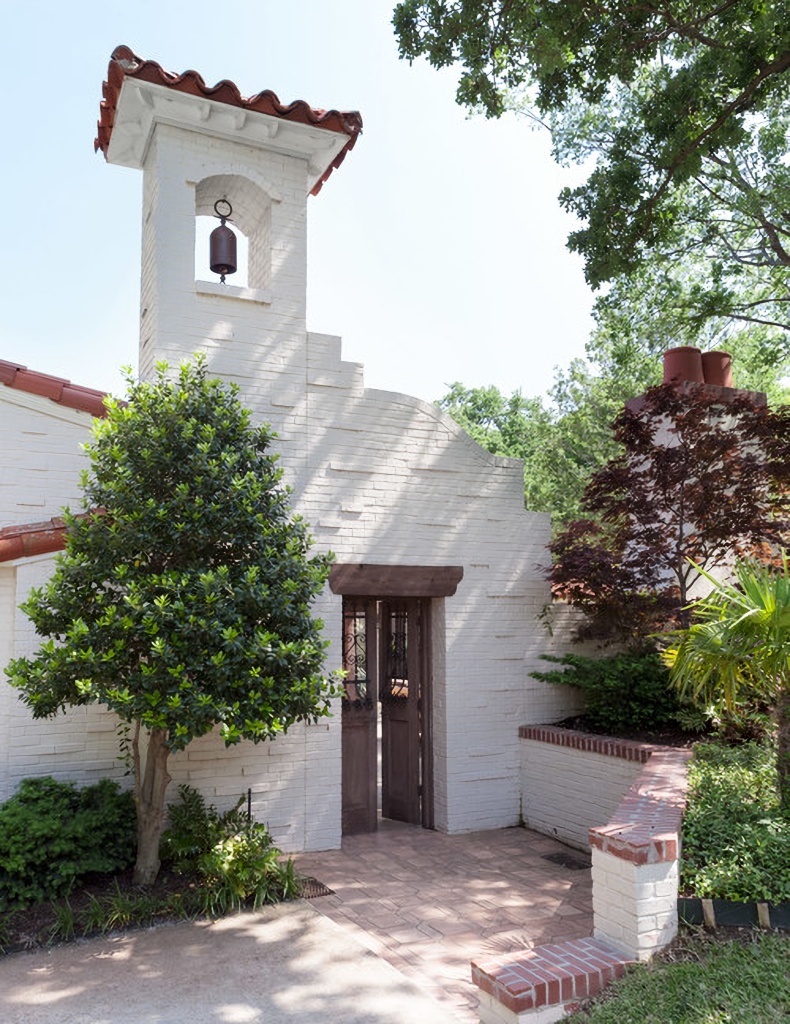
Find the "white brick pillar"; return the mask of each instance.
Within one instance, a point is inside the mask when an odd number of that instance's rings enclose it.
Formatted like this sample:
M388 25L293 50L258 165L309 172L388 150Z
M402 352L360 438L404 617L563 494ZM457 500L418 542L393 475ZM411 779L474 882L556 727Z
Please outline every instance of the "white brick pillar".
M671 858L653 863L637 863L633 860L593 847L592 858L594 933L596 938L611 943L637 960L646 960L674 939L678 929L677 899L678 893L678 859Z
M638 960L647 960L676 936L678 925L677 905L680 849L680 829L687 785L686 768L691 751L669 748L655 751L607 825L591 829L594 929L595 938L611 943Z

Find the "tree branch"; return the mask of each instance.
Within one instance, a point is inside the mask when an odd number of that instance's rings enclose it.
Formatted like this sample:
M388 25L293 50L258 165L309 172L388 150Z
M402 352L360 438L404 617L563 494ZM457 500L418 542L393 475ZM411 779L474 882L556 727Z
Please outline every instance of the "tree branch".
M666 170L664 179L646 205L648 221L652 220L652 214L658 202L668 189L682 164L699 149L707 139L723 126L732 115L747 109L751 104L758 89L768 78L786 71L790 66L790 51L786 51L774 60L764 64L749 84L731 101L722 109L717 117L685 147L677 155ZM644 236L644 230L639 236Z

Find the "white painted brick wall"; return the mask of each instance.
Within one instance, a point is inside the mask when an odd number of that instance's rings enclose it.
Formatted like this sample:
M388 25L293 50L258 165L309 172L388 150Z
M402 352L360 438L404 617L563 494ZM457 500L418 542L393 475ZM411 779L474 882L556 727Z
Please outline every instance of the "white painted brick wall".
M0 800L8 799L23 778L51 774L58 779L73 779L85 784L92 783L103 777L124 777L115 732L117 721L114 715L95 706L72 709L51 719L36 719L3 677L0 683L0 717L3 721L7 740L4 771L0 779ZM44 556L22 562L15 569L8 567L3 569L4 578L15 577L16 588L12 597L9 586L3 589L2 615L13 631L13 656L32 654L40 643L30 622L16 606L27 596L33 586L40 586L51 573L54 564L52 556Z
M655 953L674 939L678 929L677 897L678 891L678 860L670 860L652 864L639 865L599 849L592 848L593 906L595 926L595 937L613 944L638 960L648 960Z
M9 566L0 566L0 671L14 655L14 625L16 594L16 569ZM5 677L0 675L0 803L4 798L2 786L10 776L11 766L12 723L11 718L12 704L15 694L5 681Z
M477 993L479 1002L478 1009L479 1018L482 1024L555 1024L567 1016L567 1012L563 1004L522 1011L518 1014L508 1008L484 990L479 989Z
M543 655L561 656L571 648L574 654L596 657L604 653L598 645L591 643L578 643L574 641L574 635L583 618L582 613L563 602L556 601L535 609L542 628L525 631L526 644L525 659L527 668L526 715L523 724L531 725L553 723L582 712L584 707L584 695L578 688L545 683L529 676L532 671L546 672L561 667L541 659ZM549 559L548 552L544 550L541 564L546 565Z
M311 524L318 551L333 550L340 562L463 565L465 574L454 597L434 602L442 639L433 642L436 827L452 832L508 826L519 821L521 768L518 725L571 713L562 693L527 680L527 670L550 645L536 619L550 595L539 564L545 563L549 529L547 515L524 512L521 465L483 452L438 408L407 396L364 388L360 365L342 361L339 338L305 331L306 163L302 158L258 151L166 125L158 125L144 168L141 316L141 376L149 376L160 358L176 364L202 350L212 372L240 385L242 402L273 426L296 510ZM268 821L277 840L290 850L338 846L340 837L340 717L335 717L258 748L245 743L226 752L215 736L206 737L172 760L174 780L195 782L208 798L224 805L251 787L256 812ZM209 178L245 176L271 200L264 225L272 246L268 265L258 252L259 273L270 274L271 303L199 292L194 281L194 221L207 199ZM25 722L14 745L4 787L35 769L79 776L115 772L113 723L94 708L52 723ZM42 481L59 450L69 453L57 486L51 485L41 513L18 516L28 521L52 514L75 489L71 436L61 425L52 456L40 460ZM0 515L17 517L16 503L42 491L26 468L26 441L15 466L15 483ZM327 593L318 604L330 638L339 640L341 599ZM31 649L30 636L18 619L17 651ZM19 566L18 596L30 585L30 569ZM329 670L340 667L339 645L335 643L326 662Z
M61 406L47 398L0 385L0 436L2 440L3 471L0 475L0 527L46 520L60 513L63 506L70 506L74 512L82 510L79 472L87 463L80 446L87 440L92 418L89 414Z
M523 815L529 828L555 837L572 846L586 851L589 847L588 833L591 827L603 825L609 820L623 797L637 778L643 767L641 763L532 740L521 740Z

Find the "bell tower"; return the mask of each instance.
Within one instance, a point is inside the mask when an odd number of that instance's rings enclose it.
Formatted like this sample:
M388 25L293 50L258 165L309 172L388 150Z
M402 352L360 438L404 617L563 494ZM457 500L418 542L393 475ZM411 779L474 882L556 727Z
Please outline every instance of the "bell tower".
M110 163L143 169L140 377L149 377L159 359L174 365L198 352L205 353L212 372L241 384L251 405L260 405L255 396L289 373L300 374L307 358L305 316L306 276L306 206L308 194L315 194L354 145L363 125L359 113L317 110L300 100L284 106L270 90L245 99L229 80L209 88L194 70L172 75L155 62L140 59L125 45L112 52L95 146ZM248 271L246 284L195 279L196 218L222 215L231 207L227 227L247 238Z

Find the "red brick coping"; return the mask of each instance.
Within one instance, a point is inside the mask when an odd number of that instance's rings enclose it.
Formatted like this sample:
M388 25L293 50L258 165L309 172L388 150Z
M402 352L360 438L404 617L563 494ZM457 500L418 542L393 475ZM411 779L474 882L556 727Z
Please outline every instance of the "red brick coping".
M568 1012L574 1010L579 1000L597 995L607 983L623 975L627 966L635 962L620 952L593 938L583 938L527 951L514 959L512 955L481 962L472 962L472 979L475 984L512 1012L517 1014L547 1006L563 1005Z
M519 738L529 739L580 750L645 763L649 760L653 751L661 748L651 745L607 736L585 733L553 726L541 726L532 725L519 727Z
M589 838L591 846L637 865L658 863L678 859L681 822L686 800L687 780L686 768L691 755L688 749L668 748L655 751L607 824L590 829Z

